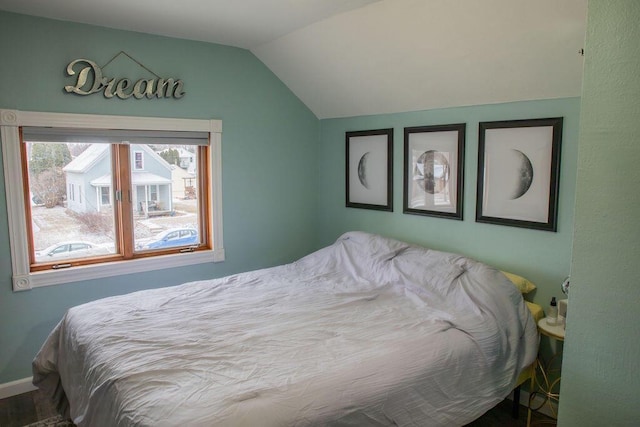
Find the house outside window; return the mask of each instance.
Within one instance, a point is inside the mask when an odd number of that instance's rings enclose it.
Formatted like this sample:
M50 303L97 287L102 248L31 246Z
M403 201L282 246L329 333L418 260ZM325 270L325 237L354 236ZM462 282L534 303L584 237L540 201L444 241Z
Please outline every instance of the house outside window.
M222 243L221 152L221 122L214 120L164 119L22 112L0 110L3 155L12 167L6 168L5 181L14 183L7 193L7 205L12 214L10 222L14 291L59 283L208 262L225 260ZM176 196L182 194L173 190L174 182L183 185L185 170L167 163L159 153L167 146L193 153L198 182L194 185L198 190L195 199ZM37 257L45 248L58 245L64 241L76 241L91 244L88 250L65 250L64 259L54 251L48 252L46 257ZM65 153L57 164L40 164L36 158L27 154L48 151ZM48 196L48 205L26 201L25 194L33 194L32 199L36 199L35 191ZM185 238L165 240L162 236L174 231ZM53 227L33 226L53 222ZM75 266L84 266L81 270L74 271Z

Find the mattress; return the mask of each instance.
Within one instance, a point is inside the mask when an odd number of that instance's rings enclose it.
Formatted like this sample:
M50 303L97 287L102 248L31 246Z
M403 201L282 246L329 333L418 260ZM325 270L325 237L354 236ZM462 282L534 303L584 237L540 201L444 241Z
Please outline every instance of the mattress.
M454 426L469 423L504 399L515 385L519 372L534 361L537 350L536 326L519 292L499 271L464 256L441 252L362 232L349 232L333 244L290 264L219 278L107 298L71 308L49 336L33 362L34 384L50 395L78 426L388 426Z

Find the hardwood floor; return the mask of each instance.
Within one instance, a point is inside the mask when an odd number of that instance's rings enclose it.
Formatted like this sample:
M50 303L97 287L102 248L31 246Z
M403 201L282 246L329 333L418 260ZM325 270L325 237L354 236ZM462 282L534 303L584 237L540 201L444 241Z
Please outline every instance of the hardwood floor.
M38 391L34 391L0 400L0 426L5 427L21 427L25 425L56 416L56 411L46 398Z
M0 400L0 426L5 427L21 427L34 422L43 420L57 415L52 406L38 391L35 391ZM527 412L526 408L521 405L518 419L512 418L511 414L512 406L511 401L505 400L466 427L526 427ZM534 420L539 421L549 421L550 419L542 415L536 415Z
M519 411L519 415L517 419L513 418L511 414L512 410L512 401L508 400L505 400L476 420L464 427L526 427L527 421L527 408L521 405ZM548 425L554 420L544 415L533 412L532 420L532 424L536 423L536 425L543 423Z

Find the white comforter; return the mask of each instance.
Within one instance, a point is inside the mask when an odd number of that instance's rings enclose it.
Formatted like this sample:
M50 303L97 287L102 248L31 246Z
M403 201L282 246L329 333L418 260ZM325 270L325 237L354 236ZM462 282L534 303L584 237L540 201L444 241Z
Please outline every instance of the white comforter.
M433 251L365 233L346 233L333 244L292 264L174 287L150 290L99 300L70 309L46 341L33 363L34 383L62 401L68 399L70 416L78 426L355 426L451 426L467 424L498 403L510 392L521 369L534 361L538 339L533 321L517 289L498 271L462 256Z

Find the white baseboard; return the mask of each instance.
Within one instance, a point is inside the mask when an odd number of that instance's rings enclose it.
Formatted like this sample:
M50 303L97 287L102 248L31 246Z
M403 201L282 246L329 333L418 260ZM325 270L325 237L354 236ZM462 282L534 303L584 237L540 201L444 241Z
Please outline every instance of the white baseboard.
M14 381L8 383L0 384L0 399L2 399L36 390L37 389L32 383L32 377L29 377Z
M520 405L528 407L529 402L529 392L525 390L521 390L520 397ZM555 418L556 416L551 410L547 403L538 410L536 412L543 414L552 418ZM534 407L541 406L544 402L544 398L541 396L537 396L534 400ZM509 400L513 401L513 392L508 397ZM557 404L554 404L555 409L557 415Z

